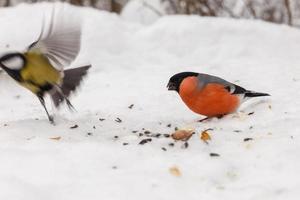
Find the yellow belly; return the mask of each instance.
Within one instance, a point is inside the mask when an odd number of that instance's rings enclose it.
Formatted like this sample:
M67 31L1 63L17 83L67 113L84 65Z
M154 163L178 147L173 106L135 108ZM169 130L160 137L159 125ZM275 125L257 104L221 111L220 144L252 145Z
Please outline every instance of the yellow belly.
M31 91L36 94L37 93L41 90L40 88L48 84L54 85L57 84L61 84L62 77L61 76L60 72L52 66L48 59L44 56L40 54L31 52L28 52L24 54L27 61L27 62L24 68L21 72L21 76L24 81L20 84Z

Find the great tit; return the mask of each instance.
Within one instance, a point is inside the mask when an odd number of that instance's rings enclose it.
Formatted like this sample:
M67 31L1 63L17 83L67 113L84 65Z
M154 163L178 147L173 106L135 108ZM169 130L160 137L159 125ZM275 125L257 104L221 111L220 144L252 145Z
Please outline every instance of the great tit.
M49 113L46 107L44 99L45 94L49 94L56 108L58 108L61 103L65 101L70 109L73 107L68 98L71 92L74 91L81 81L83 76L87 74L87 70L92 66L90 65L71 69L63 70L64 66L68 66L77 56L80 49L81 27L81 23L72 14L68 15L65 9L56 10L54 6L52 10L50 23L47 32L45 32L45 23L44 21L41 33L37 41L33 43L23 52L16 52L8 53L0 58L0 67L10 76L21 85L28 89L38 97L47 114L48 118L51 123L54 123L53 117Z

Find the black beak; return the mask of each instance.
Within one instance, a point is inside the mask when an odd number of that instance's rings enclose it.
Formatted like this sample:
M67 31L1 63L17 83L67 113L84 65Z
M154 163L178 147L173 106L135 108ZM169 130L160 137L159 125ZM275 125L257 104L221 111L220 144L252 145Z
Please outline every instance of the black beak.
M176 90L176 85L174 83L170 82L169 82L167 86L167 87L169 91L172 90Z

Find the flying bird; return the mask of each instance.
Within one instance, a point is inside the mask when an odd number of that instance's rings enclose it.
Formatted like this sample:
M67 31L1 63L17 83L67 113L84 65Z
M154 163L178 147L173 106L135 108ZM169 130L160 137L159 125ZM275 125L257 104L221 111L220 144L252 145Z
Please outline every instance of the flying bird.
M214 117L220 118L225 115L236 111L242 103L251 98L256 97L266 96L270 96L269 94L265 93L256 92L244 89L244 88L235 84L229 82L219 77L206 74L193 72L184 72L173 75L170 79L167 86L168 90L172 90L177 91L183 101L189 109L198 114L206 116L207 117L199 121L202 121Z
M80 19L72 13L68 13L64 7L57 9L54 6L51 13L51 19L47 31L45 31L45 22L44 20L42 30L38 39L34 42L23 52L10 52L0 57L0 67L11 77L21 85L35 94L46 111L49 120L52 124L54 122L53 118L49 113L46 107L44 98L45 94L49 94L55 106L58 107L61 103L65 102L71 110L73 107L68 98L72 91L74 91L80 84L83 77L91 66L89 65L81 67L64 70L64 67L69 66L77 56L80 50L81 30L81 26Z

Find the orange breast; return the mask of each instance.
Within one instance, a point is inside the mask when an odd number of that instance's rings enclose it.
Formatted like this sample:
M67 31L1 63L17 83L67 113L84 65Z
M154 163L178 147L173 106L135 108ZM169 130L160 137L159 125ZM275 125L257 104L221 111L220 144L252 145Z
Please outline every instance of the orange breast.
M235 112L238 107L240 103L239 98L235 95L230 94L222 85L214 83L207 84L204 88L200 89L198 87L198 81L197 77L188 77L181 82L179 93L181 97L184 102L190 109L196 113L210 117L222 115L230 113Z

